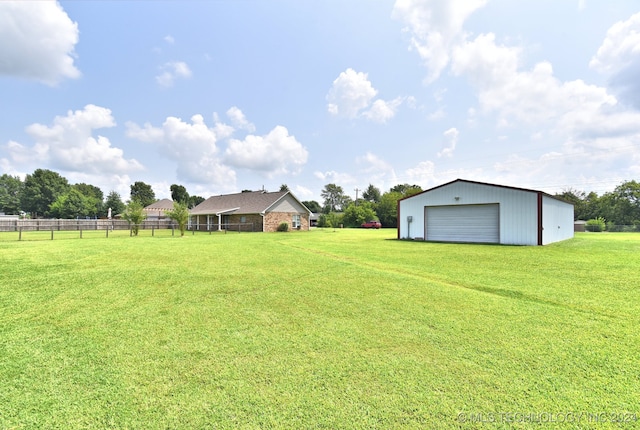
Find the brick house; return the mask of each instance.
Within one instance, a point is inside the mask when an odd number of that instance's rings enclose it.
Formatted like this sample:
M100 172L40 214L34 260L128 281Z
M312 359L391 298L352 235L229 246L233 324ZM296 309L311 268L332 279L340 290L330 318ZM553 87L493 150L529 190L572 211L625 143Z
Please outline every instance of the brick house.
M309 230L311 212L289 191L270 192L262 191L255 191L215 196L209 198L190 210L189 229L201 231L214 231L221 230L274 232L281 223L286 222L291 230Z

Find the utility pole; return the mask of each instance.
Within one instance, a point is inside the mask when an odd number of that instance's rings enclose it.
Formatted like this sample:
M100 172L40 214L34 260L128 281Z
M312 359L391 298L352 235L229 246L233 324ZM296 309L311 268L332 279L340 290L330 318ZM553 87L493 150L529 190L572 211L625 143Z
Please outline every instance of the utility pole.
M358 202L358 192L361 191L357 188L355 189L356 195L355 204L357 208Z

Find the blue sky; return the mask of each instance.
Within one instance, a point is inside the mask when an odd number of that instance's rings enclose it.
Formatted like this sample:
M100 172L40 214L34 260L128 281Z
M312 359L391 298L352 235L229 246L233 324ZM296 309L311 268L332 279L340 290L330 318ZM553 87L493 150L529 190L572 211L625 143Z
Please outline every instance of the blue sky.
M0 1L0 172L23 177L37 168L54 169L71 181L95 184L106 193L115 189L126 199L133 181L151 183L158 198L169 197L169 185L176 183L203 197L263 187L275 191L285 183L302 200L321 200L320 192L327 183L337 183L352 197L371 183L384 191L401 182L428 188L459 178L538 189L552 193L572 189L602 193L640 176L640 8L629 0L521 0L281 1L233 0L165 1Z

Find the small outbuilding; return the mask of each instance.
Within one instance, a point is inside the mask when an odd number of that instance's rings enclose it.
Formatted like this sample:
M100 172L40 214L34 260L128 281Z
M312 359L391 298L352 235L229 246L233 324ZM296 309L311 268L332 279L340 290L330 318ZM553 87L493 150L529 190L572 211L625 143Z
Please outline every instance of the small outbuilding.
M574 234L574 208L572 204L544 192L521 188L458 179L398 201L398 239L407 239L446 242L488 243L518 245L543 245L572 238Z

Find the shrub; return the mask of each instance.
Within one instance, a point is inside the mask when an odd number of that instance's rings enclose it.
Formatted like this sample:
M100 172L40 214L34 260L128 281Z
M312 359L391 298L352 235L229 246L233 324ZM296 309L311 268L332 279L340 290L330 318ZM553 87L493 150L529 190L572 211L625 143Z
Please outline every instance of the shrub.
M604 218L600 217L597 218L588 220L586 223L585 229L588 231L593 232L600 232L604 231L606 227L606 223Z
M287 232L289 228L288 223L284 222L277 227L277 231L280 232Z

